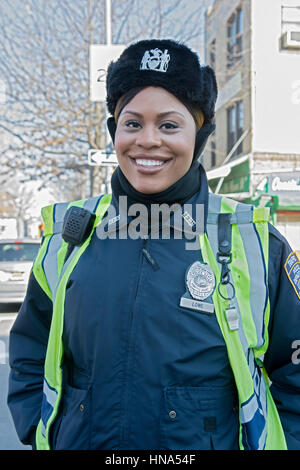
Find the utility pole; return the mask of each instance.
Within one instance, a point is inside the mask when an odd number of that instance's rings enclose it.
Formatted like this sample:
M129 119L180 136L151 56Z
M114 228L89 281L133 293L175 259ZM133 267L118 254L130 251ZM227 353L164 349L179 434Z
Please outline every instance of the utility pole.
M112 43L112 38L111 17L111 0L106 0L106 43L109 47ZM105 167L104 171L105 175L104 178L105 192L106 194L110 192L110 187L109 182L112 174L111 167ZM107 127L106 125L106 130L105 147L107 150L109 142L110 138ZM108 117L107 112L105 105L104 106L105 119L106 121Z
M99 134L99 138L95 139L93 148L89 149L88 154L89 164L92 166L100 166L104 167L103 184L103 190L106 194L111 192L110 182L113 169L112 167L117 164L114 151L112 153L112 144L106 123L108 117L108 113L106 107L106 75L108 66L110 62L120 56L124 49L125 45L116 44L112 44L111 0L106 0L105 17L105 30L106 38L102 39L105 44L90 44L90 101L95 102L99 107L101 114L101 120L105 125L105 130L99 125L95 130L96 138Z
M88 0L88 18L89 38L89 44L93 44L93 30L92 17L91 0ZM93 196L94 178L94 170L93 166L89 166L89 196L91 197ZM88 117L89 121L89 127L90 129L91 117L91 111L92 113L91 106L91 102L89 107L90 109ZM89 71L89 76L90 74L90 69Z

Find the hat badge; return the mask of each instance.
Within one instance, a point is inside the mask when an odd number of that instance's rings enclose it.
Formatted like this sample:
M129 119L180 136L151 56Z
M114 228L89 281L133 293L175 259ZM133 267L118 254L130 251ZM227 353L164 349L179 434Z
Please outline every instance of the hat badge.
M166 48L163 53L160 49L156 48L151 50L146 50L141 61L140 70L151 70L159 72L167 72L168 66L170 60L170 56Z

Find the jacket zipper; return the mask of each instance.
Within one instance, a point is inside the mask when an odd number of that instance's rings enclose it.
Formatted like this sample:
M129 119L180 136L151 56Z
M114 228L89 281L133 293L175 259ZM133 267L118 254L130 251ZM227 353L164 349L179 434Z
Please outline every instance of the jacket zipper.
M152 267L155 271L159 269L159 265L157 263L150 254L146 248L146 244L145 243L142 249L142 252L144 256L148 262ZM146 241L145 239L144 242Z
M134 312L141 279L141 274L143 263L144 257L149 263L155 271L159 269L159 267L155 260L152 257L146 247L147 239L143 239L143 243L141 253L140 261L139 265L137 282L136 287L133 303L130 314L129 325L128 329L127 354L127 359L125 373L125 379L124 381L125 385L125 389L123 397L123 410L124 408L123 421L121 431L121 445L124 446L120 448L126 449L127 440L126 431L127 425L126 425L128 405L129 399L129 385L128 381L129 373L129 369L131 361L131 351L132 345L134 341L133 337L133 326Z

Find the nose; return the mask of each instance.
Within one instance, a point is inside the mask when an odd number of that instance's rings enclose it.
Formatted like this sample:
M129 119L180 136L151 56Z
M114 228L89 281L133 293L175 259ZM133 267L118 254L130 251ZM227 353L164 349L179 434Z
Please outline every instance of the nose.
M136 140L136 145L145 148L160 147L161 145L161 137L158 129L153 126L144 126L138 133Z

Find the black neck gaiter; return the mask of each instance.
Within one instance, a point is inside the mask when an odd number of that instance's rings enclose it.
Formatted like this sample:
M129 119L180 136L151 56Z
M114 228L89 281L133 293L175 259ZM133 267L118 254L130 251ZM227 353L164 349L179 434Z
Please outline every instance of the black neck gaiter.
M117 202L118 202L120 196L127 196L127 201L128 207L136 203L143 203L148 209L151 208L151 204L166 204L171 205L175 203L182 205L194 195L201 188L201 181L205 182L207 177L203 178L203 173L205 176L205 171L201 164L196 160L192 164L190 168L184 176L168 188L161 192L150 194L145 194L138 191L132 186L123 173L120 167L118 166L112 175L111 184L113 194Z

